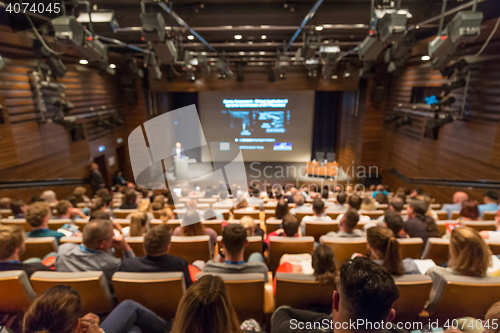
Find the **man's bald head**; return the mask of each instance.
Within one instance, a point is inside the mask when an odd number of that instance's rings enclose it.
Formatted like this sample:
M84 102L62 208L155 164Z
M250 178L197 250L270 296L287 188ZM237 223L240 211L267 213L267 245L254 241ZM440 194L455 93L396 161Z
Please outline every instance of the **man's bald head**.
M83 230L83 242L88 248L97 249L102 241L107 240L113 237L113 223L109 220L93 220L88 222L85 226Z
M465 201L468 200L468 194L462 191L457 191L459 192L455 192L453 196L453 203L457 204L461 204Z

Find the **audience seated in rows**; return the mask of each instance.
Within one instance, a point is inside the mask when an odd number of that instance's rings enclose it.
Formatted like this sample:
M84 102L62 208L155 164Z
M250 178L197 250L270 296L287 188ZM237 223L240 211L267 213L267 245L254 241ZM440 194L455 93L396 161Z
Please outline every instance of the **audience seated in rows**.
M361 229L357 229L356 226L360 219L360 217L357 210L353 208L349 208L345 214L341 214L342 216L339 225L339 232L330 232L325 235L328 237L345 237L349 238L354 237L364 237L365 235Z
M391 229L378 226L367 229L366 233L367 239L367 256L375 262L383 266L393 275L398 276L404 274L421 274L412 258L406 258L401 261L400 254L399 244Z
M81 218L86 219L87 217L80 209L76 208L72 205L70 201L66 200L60 200L55 206L54 208L57 215L57 218L62 219Z
M294 196L293 201L295 205L295 207L291 209L290 208L290 213L294 215L297 213L295 212L305 212L309 213L312 212L312 208L309 206L305 205L306 201L306 200L303 195L299 193Z
M51 190L47 190L42 193L41 196L40 196L42 200L50 205L54 205L58 203L57 197L55 192Z
M375 191L372 194L372 196L375 200L377 194L384 194L386 197L389 194L384 185L380 184L379 183L376 187Z
M345 204L347 200L347 195L344 193L339 193L341 194L337 194L337 199L336 197L337 202L334 204L329 206L326 210L326 212L345 212L347 208L346 208Z
M495 224L496 230L494 231L481 231L480 234L483 239L488 240L494 242L500 242L500 209L496 212L495 219Z
M79 186L75 188L73 192L73 196L75 196L76 203L90 203L91 201L89 197L85 195L87 191L87 190L85 187Z
M364 197L362 200L361 207L360 205L360 210L368 211L372 211L377 209L377 207L374 200L372 198L368 197Z
M270 219L276 219L280 220L283 219L284 216L290 212L289 208L288 203L285 199L281 198L282 199L279 199L275 209L275 213L273 218Z
M359 217L359 221L364 222L370 222L370 218L371 217L360 214L359 211L361 208L362 201L361 197L356 194L351 194L347 200L348 206L349 208L353 208L355 210ZM339 222L342 220L344 214L339 214L336 220Z
M265 234L264 230L260 228L260 226L256 224L254 219L252 217L248 216L243 216L240 220L240 224L244 227L247 233L247 236L259 236L263 238L264 239Z
M428 207L426 203L420 200L412 200L407 208L408 220L404 221L403 226L404 231L411 237L419 237L423 239L425 248L425 246L429 237L440 237L441 235L437 225L434 219L430 216L426 215Z
M12 198L4 197L0 199L0 209L11 209Z
M453 203L451 204L443 204L443 205L441 209L447 212L447 218L449 221L452 217L452 213L455 211L461 211L462 207L462 203L468 200L468 194L462 191L459 191L455 192L452 199Z
M32 231L27 233L27 237L55 237L58 242L59 242L61 238L65 236L65 234L49 229L49 221L51 214L49 205L43 202L36 202L29 205L27 209L26 208L25 218L27 222L31 227Z
M25 202L21 200L14 200L16 201L12 201L10 205L10 209L12 210L12 214L15 219L19 219L24 218L24 216L27 206Z
M21 270L25 271L29 278L35 271L50 271L49 267L45 266L40 262L21 262L20 260L25 250L24 235L24 231L21 227L17 226L0 225L0 271Z
M130 220L130 226L122 228L120 226L120 230L124 237L132 237L143 236L148 231L150 226L148 223L148 217L147 213L140 211L133 212L126 217Z
M165 206L165 197L162 195L158 195L156 196L155 196L151 206L153 211L158 211L162 210Z
M386 194L382 193L377 193L375 197L376 206L377 205L384 205L389 204L388 196Z
M482 221L481 220L478 207L478 202L474 200L467 200L462 203L462 206L460 210L460 217L458 218L458 222L480 221Z
M299 221L295 215L288 213L283 218L281 224L282 228L268 234L265 240L267 247L269 248L270 237L276 236L289 237L301 237L302 233Z
M175 236L197 236L206 235L210 236L210 250L212 254L214 253L215 245L217 241L217 235L216 231L211 228L206 227L200 222L200 218L199 214L195 209L188 209L184 215L183 220L181 226L175 228L172 235Z
M314 199L312 204L313 210L313 215L311 216L304 216L301 222L301 227L305 229L306 222L332 222L332 219L328 216L325 215L325 205L324 201L318 198Z
M263 210L264 200L259 198L260 192L261 192L259 188L255 187L250 189L249 188L250 194L250 196L246 198L247 204L249 206L253 207L257 207Z
M427 306L427 309L432 310L437 304L439 300L446 283L445 275L460 275L476 277L482 277L491 276L489 270L492 264L492 254L488 246L476 230L466 227L457 227L452 230L451 235L449 249L449 258L448 267L441 267L437 266L429 268L427 273L433 280L433 285Z
M394 280L388 271L381 266L366 258L355 258L344 263L340 269L340 276L337 288L333 295L333 313L329 315L309 311L294 309L287 306L280 306L273 314L271 320L271 333L298 332L298 333L333 332L333 328L337 326L336 332L341 330L337 327L344 325L343 332L369 332L374 330L359 325L356 329L349 329L349 324L345 329L345 323L352 322L356 323L361 319L369 323L391 322L395 317L395 311L392 307L393 303L399 298L399 292ZM327 327L315 325L315 323L324 323L328 323Z
M209 273L262 273L266 282L269 280L267 275L269 270L261 253L256 252L251 254L246 263L244 259L244 249L248 244L247 237L247 233L244 227L239 224L230 224L222 231L222 248L217 259L208 261L204 267L200 267L204 272Z
M499 193L496 191L490 190L485 193L483 200L484 204L478 206L479 211L482 219L483 217L484 219L484 212L489 211L496 211L500 208L498 203L499 201Z
M83 229L83 235L82 244L68 243L64 244L59 247L55 265L56 271L69 272L103 271L110 284L112 276L121 266L122 260L113 255L108 251L112 248L121 250L124 259L135 257L134 252L126 241L123 235L115 236L113 223L108 220L90 220Z
M161 318L140 304L130 300L126 300L119 304L101 323L100 319L97 315L89 313L81 317L82 302L78 293L75 289L69 286L57 285L49 289L34 301L24 315L23 326L23 333L47 332L54 333L112 333L135 332L164 333L170 331L171 327L170 323Z
M119 271L130 272L183 272L187 289L192 283L187 262L183 259L179 257L169 255L168 253L171 245L171 228L168 226L163 224L150 229L144 237L143 245L146 252L146 257L136 257L124 259L121 264Z

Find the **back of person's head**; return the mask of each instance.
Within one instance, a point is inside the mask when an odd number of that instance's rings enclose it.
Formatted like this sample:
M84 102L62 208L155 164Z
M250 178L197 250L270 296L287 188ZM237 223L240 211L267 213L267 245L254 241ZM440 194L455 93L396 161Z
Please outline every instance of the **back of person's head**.
M162 194L167 200L167 205L173 205L175 204L173 196L171 190L168 188L162 190Z
M246 243L247 239L247 232L244 226L239 224L235 224L231 223L223 229L222 236L223 243L225 250L231 254L237 254L242 251Z
M133 237L138 236L142 236L144 228L147 224L148 220L148 215L144 212L136 211L138 212L132 212L130 216L130 236Z
M385 190L385 189L384 185L380 184L379 183L376 187L376 191L380 192L384 192Z
M388 204L388 198L386 194L382 192L375 194L375 201L379 204Z
M400 197L394 196L396 197L393 197L390 204L394 211L399 213L400 212L403 210L404 206L404 200Z
M312 256L312 266L314 270L314 275L316 276L316 280L321 284L327 284L334 283L335 279L336 266L335 261L335 257L333 252L331 248L325 245L321 244L314 249Z
M299 220L297 219L295 215L288 213L283 217L282 222L283 229L285 233L288 237L292 237L296 235L298 231L300 224Z
M379 252L382 257L380 259L384 260L383 266L393 275L401 275L404 273L402 268L399 244L395 237L394 233L390 229L378 226L367 229L367 241L369 246L372 251L375 250Z
M362 203L360 209L361 210L371 211L376 209L375 201L371 198L370 197L366 197L362 199Z
M416 218L420 219L425 225L426 230L430 237L440 237L441 234L437 225L435 221L432 217L427 215L428 204L421 200L412 200L409 205L412 208Z
M357 209L355 210L360 210L361 204L362 204L362 200L358 195L354 194L348 198L348 205L352 208Z
M223 190L224 191L219 192L219 196L221 200L225 200L226 199L228 195L227 191Z
M73 333L79 324L80 313L82 306L79 294L73 287L61 285L57 285L49 289L34 301L24 315L23 326L23 333L49 332L52 333Z
M144 237L144 248L147 255L152 256L158 256L166 254L169 246L171 242L171 229L168 225L162 224L150 229Z
M12 201L10 205L10 209L12 210L12 214L15 216L23 213L23 209L26 205L26 203L24 201L20 200L14 200L16 201Z
M468 227L457 227L452 230L450 241L450 255L449 266L463 275L470 276L486 276L487 270L491 263L491 258L492 254L488 246L476 230Z
M101 210L96 210L91 213L89 221L92 220L110 220L110 216L109 213Z
M36 202L31 204L26 208L25 216L24 216L30 226L35 227L40 227L43 223L45 218L49 215L50 209L47 203L43 202Z
M329 192L328 188L325 189L324 187L321 192L321 197L324 199L328 199L329 197Z
M162 223L166 223L170 220L174 218L174 215L172 211L169 207L164 207L160 212L160 218L162 221Z
M462 203L462 207L460 212L460 216L474 220L478 220L479 216L478 202L474 200L467 200Z
M206 275L202 277L186 291L179 304L172 328L171 333L242 333L239 324L238 319L230 300L228 290L222 278L218 276Z
M132 188L127 188L125 191L124 196L125 194L125 200L124 200L126 204L134 204L136 201L137 196L135 190L131 189Z
M421 188L415 188L414 191L417 195L422 195L423 193L423 189Z
M499 201L499 193L497 191L493 190L488 190L485 194L484 196L488 198L492 201L497 202Z
M251 195L255 197L258 197L260 194L260 190L261 192L260 188L256 187L254 187L251 192Z
M386 269L367 258L357 257L358 258L346 260L340 270L340 278L337 288L344 312L345 320L357 321L358 319L362 319L366 322L374 323L388 320L391 312L393 303L399 298L399 292L392 276Z
M200 221L200 217L197 211L195 210L188 209L184 215L183 218L181 230L181 236L197 236L204 235L204 226Z
M0 209L10 209L11 203L12 202L11 198L5 197L4 197L0 199ZM34 202L32 197L31 203L32 202ZM44 201L41 198L40 199L40 201ZM37 196L40 197L39 195Z
M148 213L152 213L153 210L151 201L150 200L146 198L147 199L141 199L138 204L137 206L137 210L140 211Z
M39 202L43 202L43 199L42 199L40 194L38 194L33 196L32 195L30 202L30 203ZM10 206L10 201L9 204ZM3 209L2 207L1 209Z
M240 219L240 223L245 229L248 237L249 236L253 236L256 228L256 226L255 222L253 218L247 215L245 215Z
M344 193L342 193L337 195L337 203L341 205L344 205L345 204L347 199L347 195Z
M305 199L303 195L299 193L299 194L294 195L293 198L294 202L297 206L301 206L304 205L305 201Z
M395 234L393 235L398 235L399 233L403 228L403 219L401 215L395 212L390 210L386 210L384 214L384 221L389 229Z
M113 237L112 227L113 227L111 220L90 220L85 226L83 230L83 234L82 241L84 244L90 248L97 248L101 242L108 239Z
M356 226L359 220L359 215L358 211L352 208L349 208L346 212L343 217L343 222L345 229L349 232L353 230Z
M288 202L282 198L278 201L275 211L275 218L278 219L282 219L285 215L289 213L289 209Z
M343 192L343 189L341 185L335 185L334 190L335 193L339 194Z
M152 205L152 209L156 211L162 210L165 205L165 200L166 198L162 195L156 195L154 199Z
M99 188L95 193L95 195L101 198L105 198L103 197L110 195L110 193L108 189L106 188ZM123 190L124 194L127 190L131 190L130 188L124 187Z
M186 208L189 210L196 210L197 208L198 203L196 198L191 198L187 201L186 206Z
M487 323L489 323L500 322L500 302L496 302L489 308L485 316L485 319ZM497 324L496 326L490 325L490 328L487 328L482 332L487 333L500 333L500 328Z
M58 216L62 216L67 214L70 207L72 207L71 203L67 200L61 200L56 204L55 209L55 210Z
M57 201L56 194L55 192L51 190L46 190L48 191L44 191L41 195L41 198L46 202L50 204L50 203L54 203Z
M212 206L209 206L208 208L204 210L204 220L216 220L217 218L216 214Z
M87 191L87 189L85 187L79 186L73 190L73 195L79 198L81 198Z
M19 255L22 255L22 247L24 240L24 232L22 228L17 226L0 225L0 261L6 260L14 254L16 249L19 249Z
M314 213L317 214L322 214L325 206L324 201L319 198L315 198L317 199L314 199L312 204Z

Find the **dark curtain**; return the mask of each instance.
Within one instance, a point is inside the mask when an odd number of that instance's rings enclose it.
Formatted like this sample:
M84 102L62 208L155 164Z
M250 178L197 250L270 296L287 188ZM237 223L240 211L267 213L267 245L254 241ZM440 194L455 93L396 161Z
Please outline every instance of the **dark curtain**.
M316 152L335 152L336 144L337 115L341 93L333 91L316 91L315 98L314 126L313 133L312 158L315 158Z
M199 114L198 101L198 93L196 92L173 92L172 95L173 106L173 110L184 107L190 105L195 104Z

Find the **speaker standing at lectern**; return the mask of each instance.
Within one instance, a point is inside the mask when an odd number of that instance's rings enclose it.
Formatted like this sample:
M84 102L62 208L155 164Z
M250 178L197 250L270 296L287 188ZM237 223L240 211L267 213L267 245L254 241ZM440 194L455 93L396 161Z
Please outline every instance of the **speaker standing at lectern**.
M172 150L173 161L173 165L175 176L178 179L187 179L188 177L188 163L187 158L184 154L184 150L182 147L180 142L177 142L175 147Z
M184 147L183 149L180 142L177 142L175 147L172 150L172 155L174 159L180 159L185 157L184 152Z

